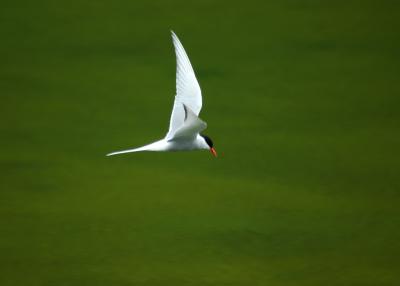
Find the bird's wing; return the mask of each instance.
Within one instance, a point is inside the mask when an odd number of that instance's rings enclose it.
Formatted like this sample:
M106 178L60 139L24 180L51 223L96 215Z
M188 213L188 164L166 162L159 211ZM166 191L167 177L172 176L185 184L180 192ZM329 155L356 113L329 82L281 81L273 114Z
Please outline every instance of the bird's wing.
M206 122L202 121L189 107L184 104L183 103L183 108L185 113L184 122L182 126L176 130L176 131L173 136L168 140L170 141L174 140L189 139L194 139L200 132L204 130L207 126Z
M201 90L188 57L181 43L173 31L172 36L177 61L176 78L176 94L170 121L169 131L166 136L166 140L173 138L176 131L184 124L185 118L185 111L183 105L185 105L191 109L196 116L199 114L202 106L202 99Z

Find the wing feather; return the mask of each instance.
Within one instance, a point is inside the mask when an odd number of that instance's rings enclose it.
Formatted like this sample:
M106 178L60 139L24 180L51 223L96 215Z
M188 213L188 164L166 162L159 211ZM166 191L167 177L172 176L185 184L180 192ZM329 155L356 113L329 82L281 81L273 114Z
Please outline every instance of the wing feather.
M175 49L176 59L177 59L176 80L176 93L172 112L170 122L169 130L166 137L167 140L171 139L176 131L185 123L185 111L183 105L187 106L193 111L195 115L199 115L202 105L202 97L201 90L189 59L181 43L175 33L172 31L172 38Z
M188 139L194 139L200 132L204 130L207 126L206 122L202 121L190 108L185 105L183 105L183 106L185 113L185 119L184 123L181 127L177 129L173 136L169 141L173 140Z

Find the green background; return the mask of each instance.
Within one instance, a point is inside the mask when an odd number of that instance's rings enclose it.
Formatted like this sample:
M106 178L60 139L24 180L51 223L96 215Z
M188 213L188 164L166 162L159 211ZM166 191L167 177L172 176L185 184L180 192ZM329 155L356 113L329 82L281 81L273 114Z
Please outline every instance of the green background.
M119 1L2 1L0 15L0 285L367 285L399 285L400 253L399 136L400 8L399 1ZM216 160L207 151L172 153L139 153L105 158L107 152L143 145L166 135L175 89L175 59L169 29L177 33L188 53L202 88L204 102L201 117L208 122L207 134L212 138L220 155Z

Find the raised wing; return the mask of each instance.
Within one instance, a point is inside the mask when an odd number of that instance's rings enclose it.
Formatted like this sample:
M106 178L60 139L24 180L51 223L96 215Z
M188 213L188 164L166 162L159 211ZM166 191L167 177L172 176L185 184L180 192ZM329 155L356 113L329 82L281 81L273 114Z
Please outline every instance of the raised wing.
M166 136L166 140L173 138L176 131L184 124L185 118L185 111L183 105L187 106L197 117L201 109L202 105L202 97L200 87L195 76L194 72L188 57L181 43L173 31L172 33L172 37L176 55L177 62L176 79L176 92L175 99L171 116L169 130Z
M198 117L190 108L183 104L183 108L185 113L184 122L182 126L176 130L176 131L173 136L169 141L173 140L186 139L193 139L202 131L207 128L207 124Z

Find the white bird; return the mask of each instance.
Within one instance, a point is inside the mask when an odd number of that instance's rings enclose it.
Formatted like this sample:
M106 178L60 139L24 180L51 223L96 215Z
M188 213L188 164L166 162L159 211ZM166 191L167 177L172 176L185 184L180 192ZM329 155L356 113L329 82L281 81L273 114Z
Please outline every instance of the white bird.
M165 138L147 145L138 148L114 152L106 155L109 156L126 153L145 151L172 151L199 150L203 149L208 150L216 157L217 155L216 151L213 147L213 142L208 136L200 134L208 125L198 117L202 106L202 94L194 72L188 57L181 43L175 33L171 31L177 60L176 81L176 93L168 131Z

